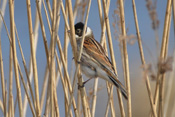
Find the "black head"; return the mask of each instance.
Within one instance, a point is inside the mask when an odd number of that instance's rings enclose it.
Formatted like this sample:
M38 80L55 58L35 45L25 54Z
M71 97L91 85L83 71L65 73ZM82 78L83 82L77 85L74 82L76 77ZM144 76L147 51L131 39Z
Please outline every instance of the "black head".
M84 25L82 22L77 22L79 23L75 24L74 29L75 27L75 34L79 36L80 38L82 36Z

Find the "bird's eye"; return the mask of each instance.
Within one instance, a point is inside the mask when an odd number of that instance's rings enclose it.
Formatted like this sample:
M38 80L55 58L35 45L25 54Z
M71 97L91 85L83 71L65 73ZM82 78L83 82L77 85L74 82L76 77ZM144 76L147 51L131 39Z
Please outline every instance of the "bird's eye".
M79 29L77 29L76 32L79 33L82 31Z

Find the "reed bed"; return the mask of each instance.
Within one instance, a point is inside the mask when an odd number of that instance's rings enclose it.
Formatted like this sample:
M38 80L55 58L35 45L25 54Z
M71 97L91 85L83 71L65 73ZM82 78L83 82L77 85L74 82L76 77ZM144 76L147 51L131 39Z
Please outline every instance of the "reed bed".
M84 85L83 83L86 78L81 72L79 61L80 61L85 37L86 28L88 25L91 8L95 3L91 0L68 0L64 1L60 0L36 0L35 3L29 0L26 0L26 14L27 24L28 38L30 42L27 46L21 43L22 39L18 36L21 32L16 23L15 12L15 4L20 1L8 0L9 13L5 10L4 10L7 5L7 0L1 1L2 7L0 10L0 25L4 27L7 34L9 53L8 51L9 58L4 58L3 53L4 53L2 37L0 40L0 69L1 76L0 85L1 89L0 102L0 116L9 117L19 116L22 117L30 115L36 117L47 116L56 117L62 116L71 117L93 117L97 116L99 112L105 117L110 116L114 117L118 116L127 117L135 117L139 112L135 111L135 106L139 105L133 98L133 87L131 83L133 79L131 74L132 69L129 59L131 55L128 50L129 41L132 36L127 35L126 16L125 5L128 1L119 0L115 0L117 10L114 11L114 23L111 22L110 17L110 5L115 1L106 0L97 0L98 5L97 9L99 17L99 24L101 25L100 42L108 55L115 70L115 74L123 74L123 78L126 89L127 90L128 100L125 100L122 96L120 91L117 87L115 93L114 86L105 81L106 85L102 89L106 89L105 97L107 97L102 103L106 102L104 107L100 107L103 111L97 109L100 98L99 93L99 78L94 78L91 88L91 92L86 86L79 88L77 87ZM135 24L136 40L138 43L138 50L140 57L141 63L137 63L141 66L143 75L144 82L146 89L141 93L137 93L138 96L143 95L149 99L149 113L143 113L143 116L159 117L174 116L175 112L175 106L173 98L174 94L173 86L175 67L174 62L175 54L175 50L173 50L173 55L168 56L170 46L169 41L171 29L171 22L174 23L174 33L175 31L175 12L174 1L170 0L167 0L167 4L165 14L164 26L162 36L162 40L159 39L159 27L160 23L157 16L156 6L159 1L145 0L146 7L152 23L152 30L155 34L156 58L157 58L156 63L150 64L146 63L147 56L145 56L143 42L142 36L140 32L136 0L132 0L130 6L132 6L133 14L133 24ZM84 24L83 36L80 48L80 53L77 52L77 46L74 25L79 20L83 22ZM37 51L37 46L42 45L44 49L45 66L45 70L42 77L39 73L40 69L40 65L37 59L38 54ZM117 61L115 55L117 51L115 50L114 43L119 44L123 73L117 71ZM9 59L8 65L9 70L5 71L6 63L4 63L3 59ZM115 31L114 37L118 39L118 41L113 39L113 34L111 24ZM30 54L26 55L26 49L30 48ZM72 61L74 61L75 68L70 65ZM42 40L38 45L38 39L42 38ZM5 15L9 15L9 19L5 18ZM34 8L37 12L32 12ZM6 34L1 33L1 37ZM10 78L6 77L8 73ZM22 59L22 63L21 65L20 59ZM153 75L153 71L157 72ZM140 100L144 102L144 98ZM155 85L155 92L153 85ZM142 105L144 110L144 103ZM153 66L154 70L150 67Z

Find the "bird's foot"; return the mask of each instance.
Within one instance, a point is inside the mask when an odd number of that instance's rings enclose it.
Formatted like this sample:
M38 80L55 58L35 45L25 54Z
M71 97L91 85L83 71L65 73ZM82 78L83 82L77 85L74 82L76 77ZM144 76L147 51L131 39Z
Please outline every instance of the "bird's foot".
M81 64L81 62L79 61L76 62L79 64Z
M76 62L79 64L82 62L77 60ZM71 59L74 60L76 58L74 57Z
M80 86L80 83L76 83L78 84L78 90L81 90L79 89L84 88L85 84L84 81Z
M83 84L81 85L78 83L77 82L78 86L78 89L83 88L88 81L92 79L91 78L87 80L81 83Z

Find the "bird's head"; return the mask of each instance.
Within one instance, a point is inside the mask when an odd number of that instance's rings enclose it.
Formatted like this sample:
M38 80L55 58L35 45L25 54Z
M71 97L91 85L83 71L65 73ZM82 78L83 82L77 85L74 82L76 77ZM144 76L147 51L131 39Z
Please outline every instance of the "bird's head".
M75 32L76 38L81 38L83 34L83 32L84 24L81 22L77 22L79 23L75 24L74 29L75 27ZM89 36L92 35L92 31L88 26L86 29L85 36Z

